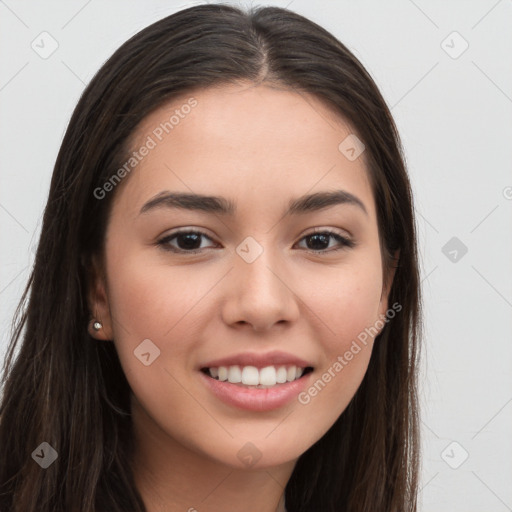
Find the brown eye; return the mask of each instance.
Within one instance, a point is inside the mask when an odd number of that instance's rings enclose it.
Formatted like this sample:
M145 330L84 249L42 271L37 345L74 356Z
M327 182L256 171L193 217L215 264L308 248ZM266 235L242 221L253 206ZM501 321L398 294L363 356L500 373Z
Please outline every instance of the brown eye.
M197 253L202 251L206 247L201 247L202 237L211 240L206 234L200 231L188 230L182 230L184 231L179 231L166 236L158 241L158 245L164 249L172 252L183 253ZM176 245L172 245L171 242L175 242Z
M307 235L300 240L306 240L306 249L310 252L318 253L327 252L333 252L345 248L351 248L355 246L355 242L333 231L319 231ZM330 244L333 239L337 243L338 247L334 249L330 249Z

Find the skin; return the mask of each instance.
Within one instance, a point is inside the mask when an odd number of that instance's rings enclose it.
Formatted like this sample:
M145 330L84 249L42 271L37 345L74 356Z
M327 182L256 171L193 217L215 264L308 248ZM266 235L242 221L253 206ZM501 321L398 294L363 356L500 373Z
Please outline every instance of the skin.
M372 339L306 406L294 400L280 409L266 412L250 412L224 404L206 388L197 371L199 363L246 351L267 352L278 348L311 362L315 369L309 380L312 384L348 350L358 334L374 324L388 310L388 289L384 289L375 204L363 156L350 162L337 148L353 130L315 97L265 85L237 84L189 93L150 114L136 130L133 147L138 149L149 134L192 96L199 102L118 186L107 230L104 261L97 261L89 296L91 312L104 324L100 332L90 331L98 340L113 340L132 390L132 407L136 441L135 478L149 512L249 510L263 512L275 512L298 457L322 437L345 409L365 376L373 345ZM140 215L143 204L164 190L217 195L235 201L238 211L232 216L160 207ZM368 214L355 205L341 204L306 214L282 217L290 201L304 194L341 189L352 193L363 202ZM200 254L177 254L163 249L157 241L182 227L203 231ZM328 229L355 241L354 248L343 247L332 237L324 244L305 238L316 228ZM263 253L252 263L245 262L235 249L249 235L263 247ZM149 339L160 349L160 356L145 367L133 352L144 339ZM237 452L250 440L262 456L250 467L237 457ZM176 239L167 245L183 249Z

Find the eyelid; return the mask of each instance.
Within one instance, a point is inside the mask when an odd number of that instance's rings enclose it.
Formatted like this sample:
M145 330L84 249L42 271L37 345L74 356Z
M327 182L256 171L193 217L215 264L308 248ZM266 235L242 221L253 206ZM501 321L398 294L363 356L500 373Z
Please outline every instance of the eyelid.
M300 237L302 238L306 236L309 236L313 234L320 233L334 233L344 238L352 240L353 238L352 234L346 230L341 230L340 228L324 227L316 227L311 230L313 231L308 231Z

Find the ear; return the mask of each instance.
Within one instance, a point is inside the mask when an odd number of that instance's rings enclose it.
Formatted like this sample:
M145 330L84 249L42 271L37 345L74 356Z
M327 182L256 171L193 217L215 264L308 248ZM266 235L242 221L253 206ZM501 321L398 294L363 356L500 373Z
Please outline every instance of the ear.
M89 267L89 276L88 283L87 298L91 319L88 324L88 332L94 338L100 340L113 340L112 323L105 276L103 267L95 254L91 259L91 263ZM96 321L100 322L103 326L98 330L93 329L93 325Z
M383 281L383 286L380 303L379 310L379 316L381 315L385 316L388 306L389 294L393 283L396 270L398 266L400 254L400 250L396 250L393 255L390 267L387 271L387 275L384 276Z

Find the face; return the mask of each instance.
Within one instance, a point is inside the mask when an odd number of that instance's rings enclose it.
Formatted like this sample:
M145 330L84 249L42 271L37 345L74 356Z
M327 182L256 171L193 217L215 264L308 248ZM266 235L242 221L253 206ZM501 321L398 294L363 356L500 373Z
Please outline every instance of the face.
M131 145L138 154L115 192L115 198L107 229L103 267L105 279L97 278L90 292L91 311L103 322L103 330L93 336L114 342L131 389L134 422L152 435L201 457L235 467L270 467L296 460L329 429L351 401L366 372L376 334L383 328L382 318L388 307L383 278L375 204L363 155L355 159L338 147L352 132L350 127L313 96L263 86L231 85L187 94L150 114L136 131Z

